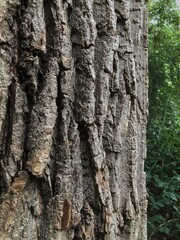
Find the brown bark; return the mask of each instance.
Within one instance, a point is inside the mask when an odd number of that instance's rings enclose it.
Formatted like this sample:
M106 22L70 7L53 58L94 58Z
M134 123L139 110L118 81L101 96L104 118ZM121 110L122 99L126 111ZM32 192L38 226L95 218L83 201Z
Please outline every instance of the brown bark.
M55 239L62 240L146 240L146 210L147 206L145 180L144 165L146 154L147 83L147 16L144 0L10 0L0 0L0 7L0 178L0 239L15 240L23 239L34 240L38 239L47 240Z

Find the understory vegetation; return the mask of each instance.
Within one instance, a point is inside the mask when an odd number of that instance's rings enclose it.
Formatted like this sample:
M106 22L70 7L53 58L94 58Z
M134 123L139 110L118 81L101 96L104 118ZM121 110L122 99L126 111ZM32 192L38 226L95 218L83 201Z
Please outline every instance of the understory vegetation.
M173 0L155 0L149 2L149 79L150 83L149 90L149 113L147 139L148 139L148 149L146 165L147 179L147 185L149 197L148 218L148 240L157 240L161 239L168 240L180 240L180 11Z

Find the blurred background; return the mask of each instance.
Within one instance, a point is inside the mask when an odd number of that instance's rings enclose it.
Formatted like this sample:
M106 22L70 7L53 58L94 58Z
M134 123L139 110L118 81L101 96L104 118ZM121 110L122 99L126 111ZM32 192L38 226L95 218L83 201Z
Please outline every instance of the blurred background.
M147 137L147 142L148 148L146 165L147 179L147 185L149 196L148 219L148 240L157 240L161 239L166 240L180 240L180 0L175 1L171 0L149 0L148 4L149 12L149 113Z

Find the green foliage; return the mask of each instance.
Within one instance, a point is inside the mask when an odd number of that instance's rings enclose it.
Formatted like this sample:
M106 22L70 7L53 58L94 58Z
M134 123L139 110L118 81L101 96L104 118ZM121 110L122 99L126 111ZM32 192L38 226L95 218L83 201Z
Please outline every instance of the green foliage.
M148 132L147 136L148 140L148 151L146 164L147 178L147 185L149 194L148 225L148 231L149 239L154 240L159 239L176 240L180 240L180 149L180 74L180 13L173 0L158 0L149 2L149 78L150 82L149 91L149 111Z

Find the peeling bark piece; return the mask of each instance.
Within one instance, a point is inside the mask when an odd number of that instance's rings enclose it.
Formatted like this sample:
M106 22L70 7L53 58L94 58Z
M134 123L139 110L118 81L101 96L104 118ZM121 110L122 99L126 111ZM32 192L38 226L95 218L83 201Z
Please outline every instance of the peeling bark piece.
M10 188L10 191L14 193L17 193L23 190L25 187L27 183L29 178L27 172L23 171L19 172L18 173L18 177L17 177L14 179L12 184Z

